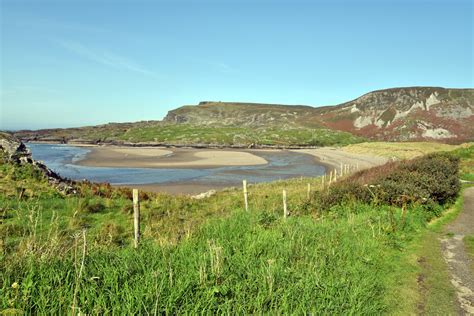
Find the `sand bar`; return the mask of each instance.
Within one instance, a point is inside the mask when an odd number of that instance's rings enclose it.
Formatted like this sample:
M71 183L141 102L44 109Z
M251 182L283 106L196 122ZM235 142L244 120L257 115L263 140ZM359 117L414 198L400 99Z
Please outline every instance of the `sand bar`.
M263 165L268 162L263 158L246 151L226 149L221 150L209 149L168 149L152 147L142 147L138 148L132 147L120 147L104 146L102 147L92 147L84 159L77 162L79 165L95 167L151 168L209 168L229 166L243 166Z

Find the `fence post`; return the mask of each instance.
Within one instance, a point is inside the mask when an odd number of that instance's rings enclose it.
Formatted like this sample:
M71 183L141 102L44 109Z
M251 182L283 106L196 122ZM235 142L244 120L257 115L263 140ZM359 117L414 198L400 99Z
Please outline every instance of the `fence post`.
M329 186L332 182L332 171L331 169L329 176Z
M286 218L288 214L287 209L287 194L286 190L283 190L282 195L283 193L283 212L284 218Z
M140 239L140 213L139 194L138 189L133 189L133 199L134 219L134 248L138 248L138 246Z
M247 184L247 180L243 180L243 190L244 196L245 210L248 211L248 197Z
M307 186L307 197L308 201L310 199L311 189L311 183L308 183Z
M335 169L334 172L334 182L338 181L337 180L337 169Z

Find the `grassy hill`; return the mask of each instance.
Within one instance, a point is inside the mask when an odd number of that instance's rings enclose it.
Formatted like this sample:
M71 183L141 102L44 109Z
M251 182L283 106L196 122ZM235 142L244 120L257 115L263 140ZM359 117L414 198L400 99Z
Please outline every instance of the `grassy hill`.
M309 106L206 101L194 106L184 106L169 112L163 121L147 121L132 123L113 123L89 127L15 132L16 136L24 140L35 140L65 142L118 143L137 143L177 145L195 145L248 146L253 144L257 146L310 146L343 145L362 142L367 139L390 141L409 141L432 140L446 142L460 143L474 140L474 89L448 89L432 87L409 87L389 89L371 92L349 102L334 106L316 107Z
M52 189L47 180L29 164L12 164L3 156L0 163L0 242L0 308L4 313L61 314L71 313L100 314L113 312L121 314L140 313L261 313L374 314L387 313L410 314L417 312L421 302L427 313L452 314L454 294L436 243L438 234L426 225L429 220L442 215L455 198L456 192L439 190L446 184L456 180L457 156L464 161L473 161L473 147L460 149L449 156L442 154L420 159L416 162L395 163L388 169L384 166L342 178L330 188L322 188L320 178L304 178L249 186L249 212L244 211L242 192L229 189L204 200L193 200L189 197L141 193L142 243L139 249L132 249L131 191L98 184L78 183L76 195L63 195ZM418 201L408 205L408 212L376 194L359 196L360 189L342 191L355 179L365 179L375 187L389 188L412 189L406 186L404 168L415 168L419 179L433 179L429 183L437 188L434 196L429 190L429 204ZM281 189L288 190L290 218L282 218ZM417 279L421 273L426 279L424 286L430 291L419 291ZM431 268L427 270L417 262L421 255ZM312 185L313 193L307 198L307 183ZM441 192L445 192L445 200L439 200ZM418 250L422 241L428 244ZM344 194L345 199L333 198Z

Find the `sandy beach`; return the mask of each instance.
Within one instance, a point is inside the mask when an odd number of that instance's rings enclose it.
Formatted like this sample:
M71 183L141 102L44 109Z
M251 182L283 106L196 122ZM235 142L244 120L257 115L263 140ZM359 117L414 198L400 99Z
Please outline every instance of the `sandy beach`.
M330 168L340 168L340 164L345 164L359 167L359 169L363 169L370 168L376 166L385 164L388 160L387 158L378 156L361 154L348 152L338 148L330 147L322 147L315 149L306 149L292 150L293 152L304 153L314 156L317 162L326 166Z
M233 166L255 166L267 164L267 160L260 156L263 152L273 152L283 154L283 150L265 150L257 149L253 150L221 149L198 149L143 147L131 147L100 146L89 148L90 152L83 159L75 163L83 166L100 167L131 168L200 169ZM360 170L387 163L387 158L348 152L339 148L325 147L314 149L304 149L285 151L312 156L315 164L322 165L328 170L339 168L343 164L358 166ZM132 187L151 192L164 192L172 194L188 194L193 195L212 190L221 190L229 186L229 183L195 181L186 181L133 185L122 185L126 187ZM250 171L237 171L241 174L245 172L254 172ZM232 177L233 171L229 171L229 177Z
M263 158L246 151L226 149L221 150L209 149L168 149L152 147L142 147L138 148L130 147L104 147L92 147L84 159L77 162L79 165L97 167L149 168L211 168L227 166L243 166L263 165L268 162Z

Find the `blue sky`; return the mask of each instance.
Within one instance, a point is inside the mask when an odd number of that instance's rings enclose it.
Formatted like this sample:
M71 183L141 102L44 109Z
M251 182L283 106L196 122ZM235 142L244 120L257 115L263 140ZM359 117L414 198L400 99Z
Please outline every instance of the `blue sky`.
M168 110L187 104L196 104L201 100L238 101L311 105L316 106L342 103L372 90L401 86L473 87L473 1L450 0L414 1L258 1L79 1L67 0L47 1L1 0L1 82L0 129L67 127L113 122L161 119Z

